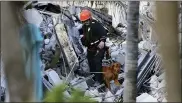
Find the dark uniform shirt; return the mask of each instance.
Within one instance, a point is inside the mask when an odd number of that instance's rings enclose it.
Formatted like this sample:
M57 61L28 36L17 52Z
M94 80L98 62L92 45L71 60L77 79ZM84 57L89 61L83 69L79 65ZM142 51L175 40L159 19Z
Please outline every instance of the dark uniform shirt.
M100 23L95 20L92 20L91 25L87 26L88 25L83 25L82 30L83 28L83 35L84 35L81 39L83 45L89 48L87 49L89 50L95 50L93 51L97 50L97 47L100 41L102 41L105 42L106 40L107 33L105 29ZM94 41L99 41L99 42L98 42L93 45L90 44L96 42Z

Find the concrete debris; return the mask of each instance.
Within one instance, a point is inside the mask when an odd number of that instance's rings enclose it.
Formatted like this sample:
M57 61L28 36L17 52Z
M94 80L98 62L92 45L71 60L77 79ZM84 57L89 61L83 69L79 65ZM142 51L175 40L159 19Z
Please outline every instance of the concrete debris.
M80 59L81 63L80 61L80 69L84 71L85 72L90 72L90 69L88 64L88 60L86 59L86 55L84 56L82 56L82 60L83 58L82 62Z
M166 83L165 80L163 80L159 83L158 88L160 88L165 87Z
M80 89L80 90L85 92L88 88L88 86L86 82L87 81L84 81L78 84L73 87L74 88ZM83 78L81 78L77 77L79 78L75 78L69 83L72 85L73 85L79 81L81 79Z
M120 88L116 93L115 95L121 95L123 92L123 88Z
M161 74L158 78L159 82L160 82L165 79L165 72Z
M122 87L120 86L115 85L114 81L113 79L110 83L111 88L111 92L114 94Z
M49 44L50 40L51 39L45 39L44 41L45 45Z
M151 87L156 89L158 86L159 85L158 78L156 75L153 75L150 80L150 87Z
M92 90L88 90L85 92L85 96L93 97L97 97L100 96L99 93L100 92L96 89Z
M148 51L152 49L152 47L151 43L148 42L150 41L143 40L145 41L141 41L138 45L138 48L144 50Z
M162 77L164 77L164 73L161 74L161 75L157 77L156 75L153 75L150 80L150 88L151 86L150 91L151 89L150 94L154 97L160 102L162 102L166 94L165 89L166 85L165 87L166 84L165 79Z
M106 40L106 41L105 45L109 47L111 47L113 44L109 39L108 37Z
M125 64L125 57L124 53L119 52L118 56L116 57L115 61L119 62L122 66L123 65Z
M108 91L105 96L104 102L113 102L115 98L115 96L109 91Z
M141 94L141 95L137 97L136 101L139 102L158 102L156 98L153 97L147 93L145 93Z
M118 51L114 48L116 51L113 50L113 52L111 52L111 56L112 58L116 58L118 56L119 52L120 51Z
M50 69L46 71L45 70L47 77L48 75L49 82L54 85L58 85L63 83L63 82L60 78L58 74L56 73L57 72L51 69Z
M110 48L111 52L118 51L116 50L120 47L116 46L111 46Z

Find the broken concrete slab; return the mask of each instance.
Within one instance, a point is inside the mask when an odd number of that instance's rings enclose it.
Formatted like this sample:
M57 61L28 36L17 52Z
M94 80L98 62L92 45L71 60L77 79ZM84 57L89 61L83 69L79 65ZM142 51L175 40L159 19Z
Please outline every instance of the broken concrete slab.
M63 23L60 24L59 22L55 27L56 33L58 40L59 43L61 47L62 52L63 50L63 55L66 60L65 60L68 65L69 68L67 68L67 73L70 73L70 77L69 75L68 80L69 82L72 78L73 79L74 70L78 67L79 63L78 59L74 50L68 37L65 27ZM56 21L58 17L56 16L54 16L53 19L54 26L57 22Z
M49 69L45 71L45 72L48 77L50 83L54 85L58 85L63 83L63 79L62 81L59 76L56 72L57 71L51 70L53 69Z

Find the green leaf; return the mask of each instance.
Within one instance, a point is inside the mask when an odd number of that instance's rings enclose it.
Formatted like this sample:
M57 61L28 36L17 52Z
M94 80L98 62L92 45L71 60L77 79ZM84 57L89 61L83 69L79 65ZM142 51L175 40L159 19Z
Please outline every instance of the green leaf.
M64 93L64 92L68 86L64 84L57 86L53 88L51 92L49 90L46 94L46 98L45 96L44 102L96 102L89 97L87 96L84 96L83 92L81 90L77 89L71 89L71 97L66 99L64 98L66 98L63 93Z

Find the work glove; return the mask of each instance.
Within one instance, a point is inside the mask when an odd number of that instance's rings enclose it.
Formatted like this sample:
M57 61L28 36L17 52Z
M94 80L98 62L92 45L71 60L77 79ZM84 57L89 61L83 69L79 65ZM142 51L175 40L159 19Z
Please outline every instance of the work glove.
M103 49L105 44L103 41L101 41L98 46L99 49Z

